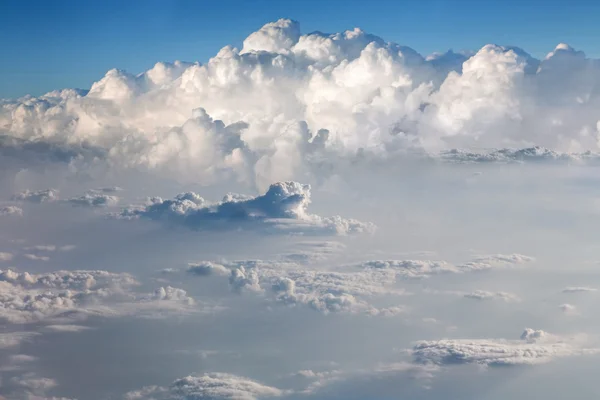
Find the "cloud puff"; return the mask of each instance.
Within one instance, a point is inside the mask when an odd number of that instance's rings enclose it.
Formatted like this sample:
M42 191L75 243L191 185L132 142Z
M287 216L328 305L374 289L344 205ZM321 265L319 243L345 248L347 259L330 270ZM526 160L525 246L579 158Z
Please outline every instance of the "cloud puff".
M33 191L26 190L12 196L10 200L17 201L25 201L35 203L41 203L59 201L59 191L54 189L45 189L47 190Z
M156 386L143 388L137 391L130 392L125 395L125 399L130 400L184 400L188 399L209 400L254 400L260 398L279 397L286 393L279 389L246 378L224 373L210 373L198 376L190 376L175 380L169 387L160 387Z
M0 216L23 216L23 212L22 208L15 206L3 206L1 207L0 208Z
M417 363L432 363L441 365L464 364L479 364L492 366L505 365L534 364L546 363L557 357L573 356L598 353L597 349L585 348L583 340L577 337L564 337L553 335L541 330L526 329L522 334L519 340L491 339L449 339L417 342L412 349L412 355Z
M31 274L27 272L19 272L10 270L0 270L0 319L17 324L40 322L55 324L66 321L67 325L75 317L84 317L88 315L115 316L127 315L148 316L170 311L175 312L191 312L194 302L183 290L170 287L161 287L151 294L134 292L133 288L139 284L131 275L124 273L112 273L100 270L80 271L59 271L41 274Z
M409 47L391 43L357 28L339 33L302 33L297 21L282 19L263 26L244 40L242 50L226 45L206 63L160 62L149 70L137 75L113 68L87 91L66 89L39 96L3 101L0 106L0 153L35 161L41 158L71 164L82 158L107 161L111 166L143 168L169 173L177 178L207 181L227 175L246 180L262 188L274 181L294 179L312 172L362 154L384 159L409 153L430 154L436 158L474 162L501 161L557 160L569 157L592 159L599 150L599 96L593 89L600 79L600 62L562 43L540 61L518 48L487 44L477 51L461 53L449 52L424 57Z
M6 252L0 252L0 262L10 261L14 258L13 254Z
M134 219L141 218L166 222L184 226L193 229L235 229L241 227L252 229L272 230L278 232L301 232L311 234L335 234L342 235L371 232L375 229L373 224L340 217L323 217L307 213L307 209L310 202L310 185L305 185L295 182L279 182L271 185L265 194L254 197L236 194L227 194L221 202L211 204L194 192L183 193L170 200L152 198L147 206L139 208L125 208L117 217L124 219Z
M75 197L65 200L70 204L74 206L89 207L107 207L117 205L119 201L119 198L115 196L98 193L90 192L92 193L87 193L79 197Z

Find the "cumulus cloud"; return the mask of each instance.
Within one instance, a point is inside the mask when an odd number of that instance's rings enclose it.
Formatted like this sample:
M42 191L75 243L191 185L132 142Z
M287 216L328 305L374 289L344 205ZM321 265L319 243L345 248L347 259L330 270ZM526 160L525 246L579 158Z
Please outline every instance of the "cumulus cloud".
M160 62L138 76L116 68L109 71L87 91L66 89L39 96L3 101L0 105L0 152L35 160L37 155L69 164L81 158L102 159L114 166L144 168L172 173L180 179L210 180L221 176L234 176L265 188L270 182L293 179L320 167L325 159L330 164L362 154L384 159L409 152L465 161L499 161L555 160L570 156L587 160L600 150L598 106L600 98L593 89L600 78L600 62L562 43L540 61L516 47L489 44L474 52L457 53L450 51L425 57L410 48L355 29L331 34L317 32L302 34L299 22L284 19L269 23L247 37L241 50L227 45L206 63Z
M183 290L169 286L159 288L153 293L138 293L132 289L139 284L129 273L113 273L101 270L59 271L41 274L34 274L10 270L0 270L0 319L16 324L43 322L52 325L71 325L74 317L82 318L88 315L97 315L110 317L124 315L151 316L171 311L178 313L193 311L194 302ZM62 328L47 328L53 330Z
M59 191L54 189L45 189L47 190L33 191L26 190L16 194L11 197L11 200L16 201L23 201L35 203L41 203L59 201Z
M230 270L223 265L211 262L201 262L199 263L189 263L187 271L190 274L199 276L220 275L230 275Z
M89 207L105 207L117 205L119 198L115 196L98 193L90 192L92 193L87 193L79 197L75 197L65 200L69 203L74 206Z
M265 385L247 378L225 373L210 373L198 376L189 376L176 380L168 387L153 386L130 392L125 395L125 399L130 400L184 400L188 399L209 400L255 400L260 398L279 397L286 393L278 388Z
M522 334L519 340L491 339L449 339L417 342L412 349L412 355L417 363L431 363L441 365L466 364L477 364L493 366L506 365L535 364L545 363L559 357L573 356L598 353L598 349L585 348L583 339L579 337L564 337L550 334L541 330L534 330L527 328Z
M1 207L0 208L0 216L23 216L23 212L22 208L15 206L3 206Z
M271 185L266 193L255 197L236 194L227 194L221 202L211 204L194 192L183 193L170 200L164 200L160 198L152 198L146 206L138 208L125 208L117 217L123 219L148 219L180 225L193 229L235 229L241 227L279 232L300 232L310 234L321 234L342 235L373 232L375 225L351 219L345 219L339 216L325 217L309 214L307 210L311 200L310 185L305 185L295 182L279 182Z

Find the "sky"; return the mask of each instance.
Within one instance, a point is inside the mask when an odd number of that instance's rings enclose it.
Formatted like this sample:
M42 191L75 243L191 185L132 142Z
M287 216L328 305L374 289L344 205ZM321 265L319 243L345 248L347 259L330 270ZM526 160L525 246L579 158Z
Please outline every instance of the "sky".
M406 9L426 11L421 4L389 5L396 13L376 13L367 3L293 3L284 11L265 3L251 3L258 19L239 7L203 10L204 1L174 6L167 12L150 2L115 4L95 2L85 10L61 2L62 10L24 7L45 17L32 28L16 18L3 26L19 44L10 68L34 54L41 78L55 75L51 93L0 100L0 400L416 400L600 399L596 373L600 367L600 323L597 314L600 291L600 61L582 31L571 39L546 37L530 3L519 5L523 12L511 15L513 45L490 44L457 28L456 21L470 20L472 32L495 36L482 17L498 18L493 6L462 3L425 24L407 17ZM13 85L47 90L28 74L3 75ZM462 38L469 50L429 54ZM438 34L450 25L453 38ZM69 88L80 78L84 91ZM152 20L159 29L143 29ZM552 18L565 21L568 12Z
M30 1L4 1L0 6L0 44L3 54L0 63L0 98L15 98L27 94L38 95L64 87L87 88L108 69L117 67L137 74L149 68L157 61L206 61L227 43L239 46L246 36L264 23L282 18L300 20L304 34L314 31L339 32L356 27L414 49L425 55L448 50L476 50L486 44L518 45L540 59L563 41L594 56L600 55L596 39L600 33L595 21L600 5L593 2L578 0L567 2L557 0L501 1L483 1L467 0L383 1L369 2L353 0L255 1L124 1L113 0L86 2L74 1L49 2L34 0Z

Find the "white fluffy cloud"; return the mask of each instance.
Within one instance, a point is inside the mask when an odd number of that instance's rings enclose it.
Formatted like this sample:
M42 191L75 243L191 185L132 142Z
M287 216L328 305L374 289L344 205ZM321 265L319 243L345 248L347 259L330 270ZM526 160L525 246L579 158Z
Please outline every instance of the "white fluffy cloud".
M281 396L286 392L279 389L246 378L224 373L210 373L198 376L189 376L176 380L168 387L153 386L130 392L125 395L125 400L185 400L189 399L206 400L253 400Z
M334 34L318 33L302 34L299 23L284 19L267 24L246 38L240 50L227 45L205 64L161 61L148 71L135 75L113 68L87 91L66 89L39 96L5 101L0 104L0 150L10 156L55 160L70 163L82 158L108 159L111 165L142 167L170 172L182 179L207 180L223 175L233 175L264 188L271 182L298 178L326 160L331 161L366 153L385 158L399 150L422 149L433 153L455 148L528 148L524 150L445 153L448 158L474 161L555 160L571 152L583 157L599 150L599 96L593 89L600 79L600 63L562 43L544 59L538 61L519 48L488 45L473 53L448 52L424 57L413 50L356 29Z
M6 322L19 324L40 322L53 324L68 323L75 317L84 317L88 315L117 316L128 314L142 316L171 311L180 313L193 311L194 301L181 289L166 286L159 288L153 293L137 293L132 289L139 284L131 275L124 273L112 273L105 271L59 271L42 274L31 274L27 272L19 272L10 270L0 270L0 318Z
M373 232L375 226L370 223L365 223L352 219L346 219L339 216L325 217L309 214L307 210L311 200L310 185L305 185L295 182L279 182L271 185L266 193L255 197L236 194L227 194L221 202L211 204L199 195L192 192L179 194L172 200L164 200L160 198L152 198L146 206L135 208L125 208L117 217L123 219L134 219L143 218L182 225L192 229L234 229L241 228L270 230L278 232L342 235Z
M494 366L503 365L536 364L548 362L555 358L598 353L598 349L584 347L584 339L577 337L564 337L553 335L541 330L526 329L522 334L519 340L491 339L449 339L430 341L423 341L416 343L412 350L412 354L416 362L423 363L431 363L443 365L462 364L478 364Z

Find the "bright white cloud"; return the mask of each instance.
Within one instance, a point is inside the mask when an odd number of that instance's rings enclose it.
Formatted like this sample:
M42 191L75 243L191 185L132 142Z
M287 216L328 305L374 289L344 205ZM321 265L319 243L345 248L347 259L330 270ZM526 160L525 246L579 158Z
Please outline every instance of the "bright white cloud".
M475 162L544 160L597 158L599 133L598 94L592 90L600 79L600 63L562 43L543 60L536 60L520 48L487 45L475 52L435 54L425 58L413 50L356 29L334 34L312 33L302 35L299 23L284 19L267 24L244 39L242 50L227 45L206 63L160 62L139 76L113 68L87 92L68 89L0 104L1 149L8 154L37 161L41 158L70 163L81 158L108 159L113 166L141 167L168 172L180 179L208 180L231 175L265 188L271 182L298 178L328 160L331 164L366 153L380 159L421 148L435 155L441 150L443 159ZM476 147L492 151L468 151ZM456 147L465 151L445 152Z

